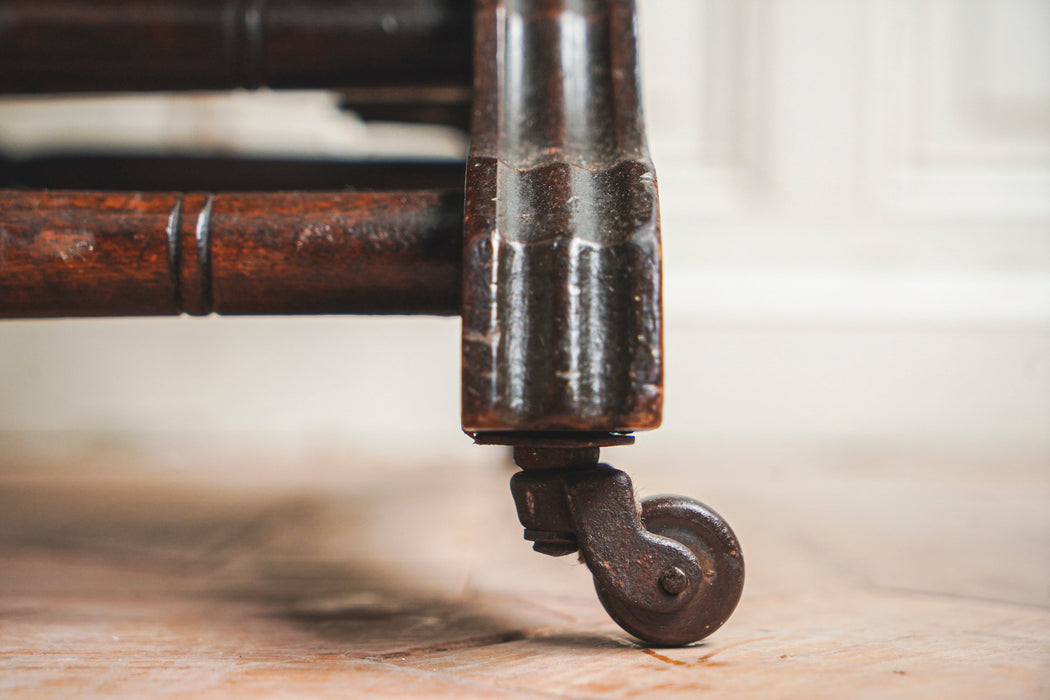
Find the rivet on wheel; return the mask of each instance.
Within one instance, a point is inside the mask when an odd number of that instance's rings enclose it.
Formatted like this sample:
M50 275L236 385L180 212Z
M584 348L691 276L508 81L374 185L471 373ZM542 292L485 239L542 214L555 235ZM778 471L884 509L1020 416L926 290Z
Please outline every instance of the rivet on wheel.
M659 579L659 583L662 589L667 593L674 596L681 594L688 587L689 579L685 572L680 568L676 566L671 566L662 573Z

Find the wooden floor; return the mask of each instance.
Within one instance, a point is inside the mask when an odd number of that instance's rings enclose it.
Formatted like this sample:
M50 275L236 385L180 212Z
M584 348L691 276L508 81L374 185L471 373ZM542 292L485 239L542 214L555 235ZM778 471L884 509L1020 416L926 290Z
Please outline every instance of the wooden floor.
M693 456L668 448L621 448L605 456L632 472L642 495L668 491L687 493L710 503L732 523L744 546L749 578L739 610L726 626L702 644L674 650L644 649L610 623L594 598L587 570L573 561L536 556L522 540L506 484L510 471L496 447L411 465L352 455L100 448L44 451L15 449L0 442L0 697L251 697L434 696L438 697L967 698L1050 698L1050 468L1039 458L979 459L918 452L813 454L724 450Z

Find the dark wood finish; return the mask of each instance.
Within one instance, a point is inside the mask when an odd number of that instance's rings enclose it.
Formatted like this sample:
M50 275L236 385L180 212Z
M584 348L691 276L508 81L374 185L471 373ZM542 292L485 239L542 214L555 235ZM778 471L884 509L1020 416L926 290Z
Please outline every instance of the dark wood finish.
M0 0L0 93L218 89L267 86L281 88L395 85L470 84L470 5L464 0Z
M465 204L463 324L463 426L466 431L631 431L658 427L662 413L662 342L659 235L656 181L644 139L638 91L633 2L626 0L478 0L475 21L475 98Z
M448 161L408 162L356 161L157 156L56 155L9 161L0 158L0 188L151 191L158 192L201 190L215 192L222 191L353 190L463 189L464 163Z
M472 93L470 86L400 87L382 87L348 88L340 91L342 108L357 113L364 121L378 121L448 125L468 132L470 126Z
M428 190L407 192L223 194L44 192L0 191L0 318L194 314L457 314L459 305L462 197L458 191Z

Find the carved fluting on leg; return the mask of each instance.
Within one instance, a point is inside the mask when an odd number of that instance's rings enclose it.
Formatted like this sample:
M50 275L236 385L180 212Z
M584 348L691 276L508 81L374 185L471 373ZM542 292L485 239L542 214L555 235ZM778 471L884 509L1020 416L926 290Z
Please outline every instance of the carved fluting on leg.
M633 3L617 1L487 0L478 3L475 58L476 100L468 173L465 228L463 426L467 432L577 430L631 431L656 427L660 423L662 391L660 248L656 181L642 134L634 49Z

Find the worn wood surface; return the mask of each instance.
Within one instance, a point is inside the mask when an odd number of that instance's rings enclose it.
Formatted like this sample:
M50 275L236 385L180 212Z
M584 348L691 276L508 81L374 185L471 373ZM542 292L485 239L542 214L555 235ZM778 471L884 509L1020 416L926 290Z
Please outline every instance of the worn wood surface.
M663 378L659 219L655 176L644 138L637 75L634 4L631 0L542 1L480 0L475 17L475 97L466 185L464 231L462 420L465 431L630 431L656 428L661 421Z
M499 448L475 448L415 465L314 448L308 455L260 449L72 447L34 446L3 435L0 463L0 691L4 697L335 697L354 696L666 698L1041 698L1050 692L1050 478L1044 456L986 459L937 452L761 453L736 448L697 456L678 449L616 448L606 457L630 470L642 492L680 491L704 498L734 523L748 557L750 577L735 617L703 644L681 649L645 650L614 626L596 603L587 572L572 561L535 556L521 539L506 485L510 470Z
M459 191L435 190L383 192L197 193L73 192L0 190L0 318L110 315L233 314L410 313L457 314L459 306L462 195Z
M217 89L240 87L329 87L373 85L470 85L470 7L461 0L354 0L350 2L311 0L0 0L0 93L23 93Z

